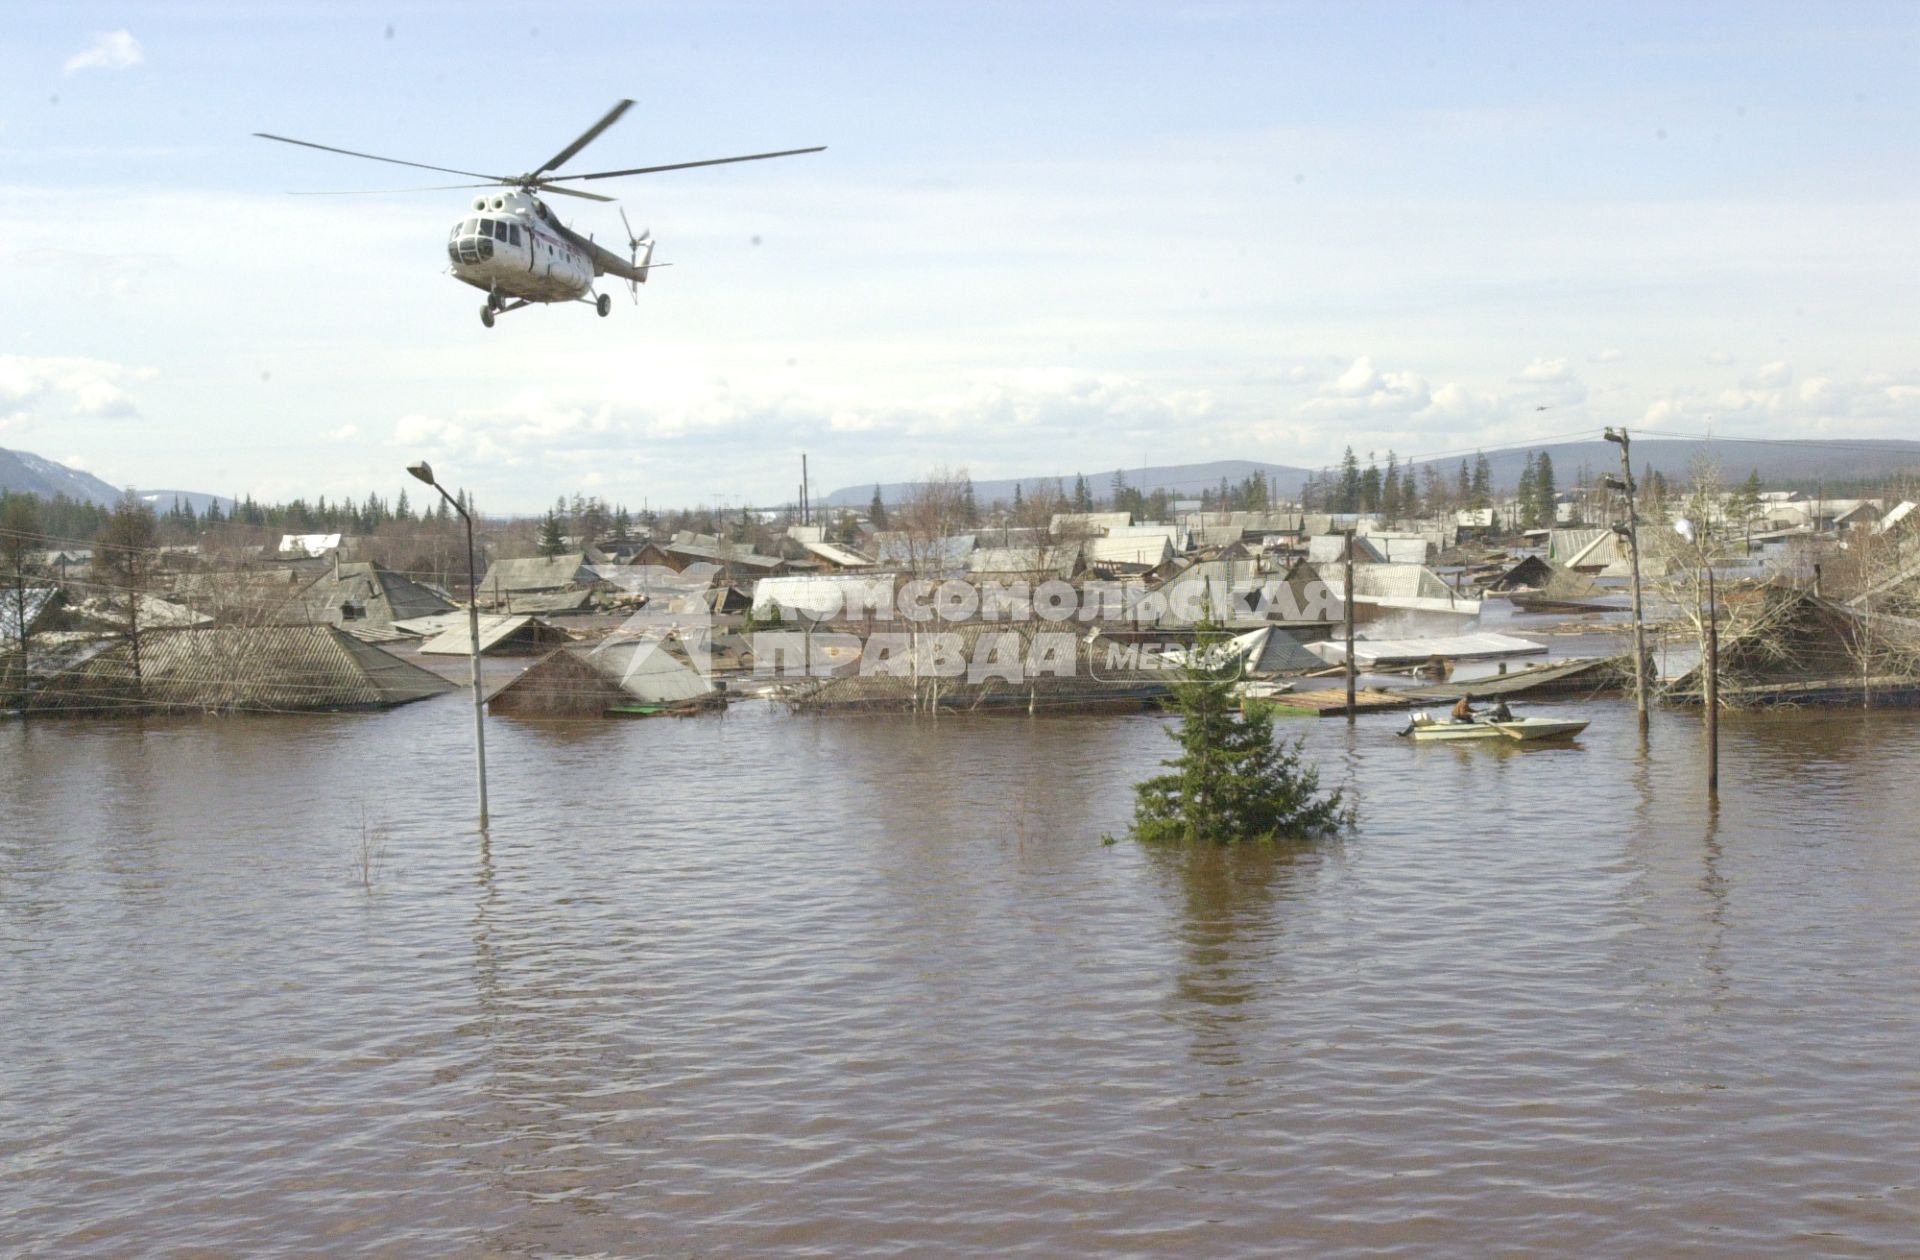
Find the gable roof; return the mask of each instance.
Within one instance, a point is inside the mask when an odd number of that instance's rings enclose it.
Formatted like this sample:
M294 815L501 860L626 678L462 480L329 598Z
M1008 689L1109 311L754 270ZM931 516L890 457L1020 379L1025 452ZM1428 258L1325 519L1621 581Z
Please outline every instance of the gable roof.
M77 712L100 713L154 711L270 712L389 707L452 691L452 682L331 626L306 626L211 627L144 632L139 639L139 676L134 675L132 647L125 639L46 679L27 696L29 712Z
M568 641L566 633L531 615L507 615L491 614L478 617L480 653L536 650L540 647ZM420 645L419 650L422 655L473 655L471 626L468 617L457 617L452 623Z
M575 551L549 557L539 556L493 561L479 583L483 596L489 596L496 590L503 593L562 591L579 584L590 584L596 579L582 552Z
M338 625L345 621L365 621L389 627L393 622L451 611L454 605L430 590L373 562L345 563L329 571L307 588L300 599L308 619Z

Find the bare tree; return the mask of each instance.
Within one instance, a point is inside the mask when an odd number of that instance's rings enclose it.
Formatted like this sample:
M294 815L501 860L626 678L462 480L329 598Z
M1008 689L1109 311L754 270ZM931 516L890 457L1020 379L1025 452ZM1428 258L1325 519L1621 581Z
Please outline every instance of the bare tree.
M35 499L23 494L3 495L4 506L0 506L0 554L12 576L13 625L18 635L12 645L0 644L0 658L7 662L5 670L0 670L0 697L25 688L32 625L28 607L25 571L28 556L40 544L38 515ZM19 683L17 689L10 678L17 672Z
M151 582L156 558L157 522L152 511L129 489L117 503L96 539L95 567L120 594L126 604L126 627L134 685L137 694L141 688L140 621L141 602Z

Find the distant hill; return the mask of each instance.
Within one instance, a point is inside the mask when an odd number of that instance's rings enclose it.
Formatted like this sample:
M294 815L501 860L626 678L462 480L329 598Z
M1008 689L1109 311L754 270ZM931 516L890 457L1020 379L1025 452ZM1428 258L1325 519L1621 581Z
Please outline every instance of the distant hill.
M1818 446L1765 441L1634 440L1632 450L1636 477L1651 468L1670 478L1685 479L1697 458L1716 460L1727 480L1741 480L1754 470L1769 487L1812 487L1821 482L1875 482L1898 473L1920 474L1920 442L1896 439L1822 440ZM1296 498L1311 469L1247 460L1226 460L1206 463L1123 469L1127 484L1147 493L1160 488L1184 497L1198 497L1201 491L1217 487L1222 477L1237 485L1258 468L1281 497ZM1556 482L1562 489L1574 486L1583 467L1596 475L1618 471L1618 448L1602 440L1493 451L1487 456L1496 489L1514 488L1530 453L1546 452L1553 460ZM1084 475L1096 499L1109 496L1115 469L1101 469L975 482L975 495L982 504L1011 499L1016 481L1026 492L1058 480L1070 494L1077 475ZM836 489L824 501L829 506L865 507L875 488L870 484ZM895 482L879 486L886 503L904 501L917 483ZM1444 476L1456 473L1460 456L1418 463L1432 463Z
M119 501L123 490L93 475L28 452L0 448L0 490L29 493L48 499L61 495L73 500L109 506ZM136 490L139 497L160 512L169 510L177 498L189 504L196 514L204 514L209 504L218 501L224 512L233 506L230 498L198 492L167 490Z

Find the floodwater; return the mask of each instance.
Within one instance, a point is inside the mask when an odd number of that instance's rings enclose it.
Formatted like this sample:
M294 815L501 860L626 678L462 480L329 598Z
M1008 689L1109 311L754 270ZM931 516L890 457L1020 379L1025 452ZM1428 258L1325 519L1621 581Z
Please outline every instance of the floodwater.
M45 1256L1915 1256L1920 1246L1920 728L1914 714L1769 715L1728 721L1720 809L1704 801L1696 717L1660 714L1643 757L1628 707L1608 700L1576 746L1413 746L1392 736L1398 717L1293 722L1329 780L1357 789L1360 830L1338 845L1221 854L1101 844L1128 817L1129 787L1165 753L1164 719L800 719L757 704L714 718L550 726L489 722L495 821L487 839L472 828L468 713L456 696L375 717L10 723L0 739L0 1255Z

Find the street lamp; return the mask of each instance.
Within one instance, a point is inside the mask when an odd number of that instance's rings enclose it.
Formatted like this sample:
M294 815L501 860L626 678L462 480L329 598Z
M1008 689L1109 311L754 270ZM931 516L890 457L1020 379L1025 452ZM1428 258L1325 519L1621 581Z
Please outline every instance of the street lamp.
M466 526L467 557L469 576L469 606L472 696L473 700L476 765L479 807L479 824L484 830L488 823L488 810L484 740L484 714L481 684L480 641L477 606L477 587L472 518L464 505L452 496L436 481L430 465L424 460L406 469L412 476L434 488L462 518Z

